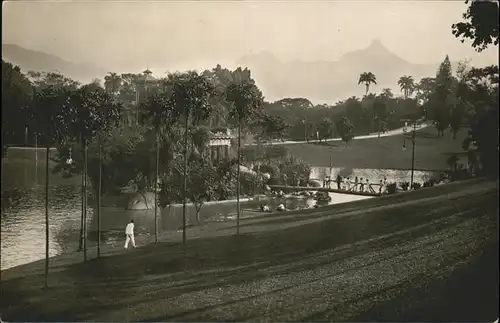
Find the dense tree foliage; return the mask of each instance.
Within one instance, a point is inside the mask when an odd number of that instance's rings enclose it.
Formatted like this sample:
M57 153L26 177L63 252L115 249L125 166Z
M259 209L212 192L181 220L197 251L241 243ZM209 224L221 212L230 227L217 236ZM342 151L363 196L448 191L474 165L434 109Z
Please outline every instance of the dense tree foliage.
M466 0L465 3L469 3L469 6L466 12L462 15L463 21L452 25L452 33L463 42L467 39L472 40L472 47L480 52L492 44L496 46L499 44L499 6L498 1L488 1Z
M13 144L23 144L25 139L24 136L25 130L29 125L29 107L32 97L32 88L30 82L17 66L7 63L2 60L2 159L8 143Z
M338 132L343 142L344 141L345 143L347 148L347 145L350 140L351 141L354 137L354 127L348 117L343 117L337 124L336 126L338 130Z

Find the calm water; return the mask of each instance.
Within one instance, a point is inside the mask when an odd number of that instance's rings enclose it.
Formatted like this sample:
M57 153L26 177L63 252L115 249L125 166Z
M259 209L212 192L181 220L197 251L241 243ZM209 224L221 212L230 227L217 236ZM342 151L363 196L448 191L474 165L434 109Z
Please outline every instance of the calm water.
M45 252L45 207L44 203L45 195L44 187L45 173L45 166L40 157L35 163L35 155L29 159L22 155L9 152L8 158L4 159L2 178L2 189L9 204L2 210L1 225L1 269L5 269L44 258ZM77 250L81 210L81 195L80 178L63 179L60 175L49 174L50 256ZM154 211L128 211L123 209L102 207L101 223L104 245L122 244L124 227L131 218L135 220L137 241L142 244L152 242L154 238ZM370 178L373 183L386 176L390 182L409 180L409 171L357 169L353 170L333 168L331 175L335 176L339 172L344 176ZM201 212L203 221L233 221L236 209L234 203L204 205ZM177 231L182 225L182 206L174 206L159 211L159 232ZM97 237L96 233L97 225L94 215L94 206L91 198L87 213L89 233L88 238L89 247L96 244ZM316 202L311 199L288 198L286 202L287 208L291 209L312 207ZM340 203L370 198L366 197L331 193L332 199L331 204ZM330 172L330 168L314 168L311 177L321 179ZM242 209L257 209L263 199L242 203ZM427 172L415 172L415 181L423 181L434 175ZM188 223L196 223L194 207L188 206ZM267 199L266 203L274 209L279 200Z

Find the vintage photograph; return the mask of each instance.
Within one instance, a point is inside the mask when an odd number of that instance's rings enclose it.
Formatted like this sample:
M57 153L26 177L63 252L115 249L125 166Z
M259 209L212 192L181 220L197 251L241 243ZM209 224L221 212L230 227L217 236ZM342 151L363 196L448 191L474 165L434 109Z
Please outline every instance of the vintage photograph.
M353 1L266 1L262 0L206 1L19 0L2 2L2 117L0 321L5 322L242 322L498 322L499 284L499 209L498 205L499 143L499 1L423 1L369 0Z

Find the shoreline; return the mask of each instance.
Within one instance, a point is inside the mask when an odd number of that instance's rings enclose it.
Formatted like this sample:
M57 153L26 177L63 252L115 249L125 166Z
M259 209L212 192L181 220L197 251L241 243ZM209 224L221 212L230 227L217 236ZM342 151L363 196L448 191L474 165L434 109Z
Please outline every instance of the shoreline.
M371 198L352 201L347 201L323 206L319 208L308 208L288 210L281 212L276 211L268 212L260 212L259 210L247 209L241 209L241 216L240 221L249 221L279 216L286 217L304 211L311 211L321 209L328 206L345 205L351 203L357 203L366 200L371 200ZM221 228L229 226L236 223L235 212L234 212L220 219L209 219L205 221L200 225L187 226L187 232L194 230L199 230L206 234L207 232L204 228L216 227L212 233L216 234ZM55 268L64 265L83 262L83 251L74 250L49 257L49 268ZM161 231L158 236L159 243L182 243L182 230L175 230ZM114 243L101 245L101 252L105 257L123 252L122 241L118 239L118 244ZM34 266L36 267L44 265L45 258L32 261L7 268L1 270L3 279L5 273L12 270L20 270L24 273L23 268L27 266ZM154 235L150 236L136 236L136 241L139 247L143 247L154 244ZM97 257L97 244L91 244L87 250L89 261ZM291 196L286 196L290 198L311 198L313 197ZM96 229L88 232L89 235L92 232L96 233ZM147 210L137 210L140 211L149 211ZM202 238L197 236L195 239ZM268 198L274 199L272 196ZM177 205L182 206L182 204Z

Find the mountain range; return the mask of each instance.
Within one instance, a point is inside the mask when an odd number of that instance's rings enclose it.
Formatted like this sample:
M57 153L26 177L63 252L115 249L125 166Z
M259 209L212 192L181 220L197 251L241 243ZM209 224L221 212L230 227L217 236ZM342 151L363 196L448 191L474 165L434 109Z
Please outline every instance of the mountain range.
M397 82L402 75L411 75L417 81L421 78L435 75L440 62L433 64L414 64L389 51L379 40L374 40L368 47L346 53L336 61L307 61L297 60L289 62L283 62L270 52L263 52L242 57L237 61L237 65L249 68L258 85L262 90L267 100L276 100L287 97L304 97L315 103L333 103L338 100L343 100L351 96L361 97L364 93L364 86L358 84L359 75L364 72L371 72L375 74L377 79L377 85L370 86L370 92L379 92L384 88L391 88L395 94L399 92ZM54 55L28 49L12 44L2 44L2 59L19 66L24 72L31 71L59 72L83 83L89 82L95 78L102 78L110 71L90 63L77 63L68 61Z
M363 96L365 92L365 87L358 84L360 74L364 72L371 72L376 75L377 85L370 85L370 92L378 93L384 88L391 88L396 95L400 91L397 82L402 75L410 75L417 81L424 77L435 76L440 63L428 64L416 64L409 62L388 50L380 41L374 40L368 47L346 53L336 61L302 61L298 60L285 63L276 58L272 53L266 52L240 58L238 64L247 67L252 71L252 75L265 95L272 99L286 97L304 97L315 103L332 103L337 100L343 100L351 96Z

